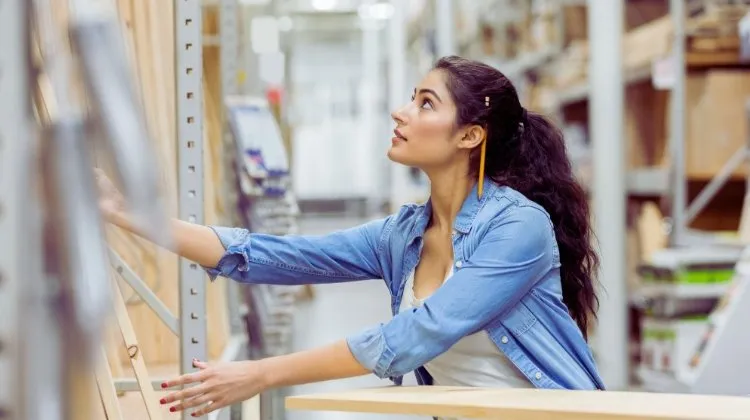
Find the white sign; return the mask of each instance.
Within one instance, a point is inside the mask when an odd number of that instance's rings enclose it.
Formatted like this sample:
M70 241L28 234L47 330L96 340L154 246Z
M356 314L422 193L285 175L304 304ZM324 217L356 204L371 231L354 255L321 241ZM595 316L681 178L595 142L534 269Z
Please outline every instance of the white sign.
M668 57L657 59L652 63L652 83L655 89L660 90L670 90L675 84L675 61L673 56L668 56Z

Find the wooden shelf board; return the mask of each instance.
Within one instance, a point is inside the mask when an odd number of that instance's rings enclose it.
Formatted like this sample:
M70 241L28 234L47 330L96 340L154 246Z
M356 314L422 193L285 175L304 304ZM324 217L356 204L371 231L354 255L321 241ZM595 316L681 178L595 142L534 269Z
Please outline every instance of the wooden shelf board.
M559 420L587 419L606 420L644 419L651 420L684 420L701 419L728 420L750 418L750 398L685 394L661 394L638 392L545 390L533 389L493 389L450 387L406 387L402 386L359 390L337 393L290 397L286 399L286 409L324 411L357 412L474 418L511 418L515 420L533 420L551 418Z
M714 67L743 66L750 66L750 63L743 63L740 58L737 52L733 51L725 52L688 52L686 61L689 69L698 70ZM557 96L558 106L562 107L574 104L588 100L590 87L587 80L578 84L567 87L558 91ZM626 86L650 80L652 71L651 66L643 66L638 68L626 69L624 76L624 82Z

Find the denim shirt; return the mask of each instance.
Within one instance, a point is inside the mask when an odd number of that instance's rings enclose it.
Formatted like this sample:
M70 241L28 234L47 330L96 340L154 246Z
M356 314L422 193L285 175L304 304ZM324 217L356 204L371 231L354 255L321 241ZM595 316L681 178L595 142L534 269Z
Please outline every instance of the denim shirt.
M543 208L513 189L498 185L487 179L482 197L477 197L476 186L466 199L453 225L454 274L452 279L441 286L418 308L398 313L407 277L419 262L425 230L431 217L431 203L405 205L395 214L360 226L320 236L280 236L252 233L240 228L212 227L227 250L216 267L204 267L213 281L219 275L244 283L287 285L331 283L383 278L390 293L393 317L389 322L371 327L346 338L349 348L360 363L377 376L401 385L403 375L414 371L419 384L429 385L433 382L423 365L447 350L464 336L485 330L500 350L537 388L590 390L604 388L589 347L562 300L559 251L549 215Z

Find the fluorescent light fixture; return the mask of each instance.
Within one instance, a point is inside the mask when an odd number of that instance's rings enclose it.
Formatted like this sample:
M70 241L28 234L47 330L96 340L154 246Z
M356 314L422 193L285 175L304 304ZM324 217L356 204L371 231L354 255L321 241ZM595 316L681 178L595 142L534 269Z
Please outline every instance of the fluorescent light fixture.
M359 17L364 20L387 20L391 18L394 12L394 6L390 3L375 3L373 4L366 4L361 6L358 10Z
M312 5L314 9L319 10L330 10L335 8L337 1L335 0L312 0Z

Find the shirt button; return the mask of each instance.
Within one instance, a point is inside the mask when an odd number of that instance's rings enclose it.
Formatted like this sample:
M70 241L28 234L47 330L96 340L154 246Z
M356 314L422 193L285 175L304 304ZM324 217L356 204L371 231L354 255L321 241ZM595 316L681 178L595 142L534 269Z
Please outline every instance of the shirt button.
M455 265L457 268L461 268L462 266L462 260L461 262L460 260L456 262Z
M509 341L507 336L503 336L501 337L501 341L503 344L507 344L508 342Z
M539 380L542 378L542 374L539 372L538 371L535 375L535 377L538 381Z

